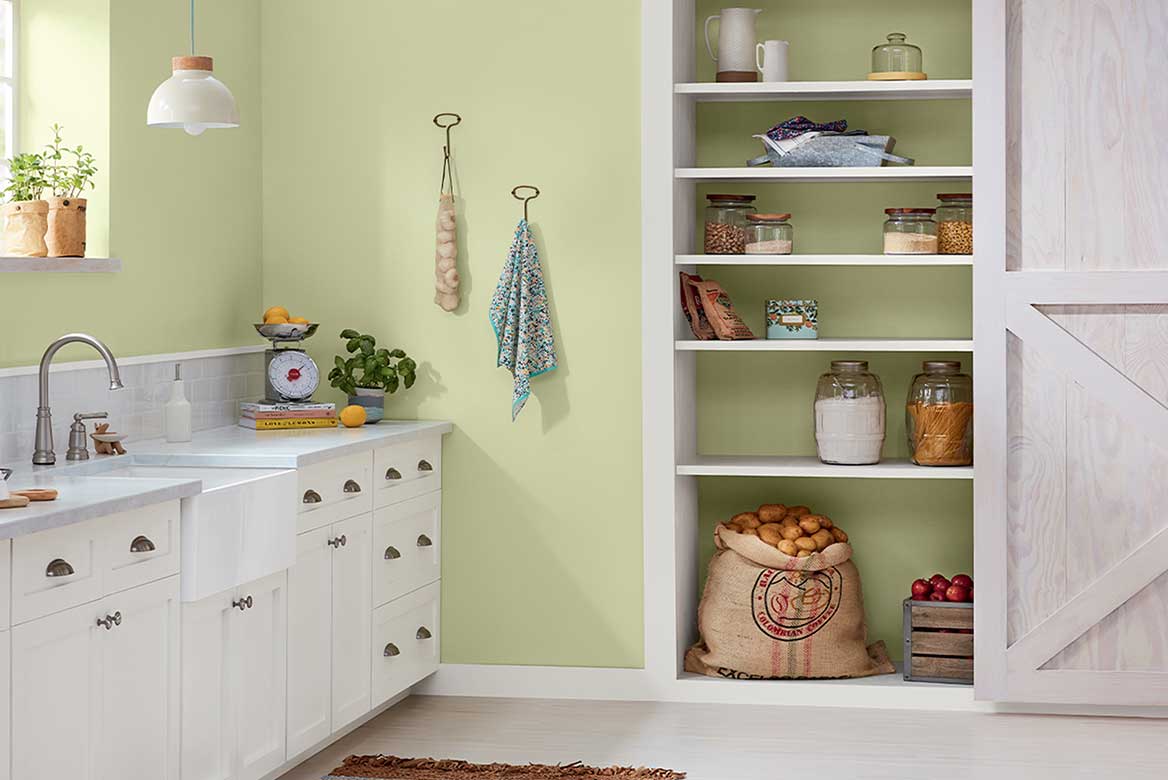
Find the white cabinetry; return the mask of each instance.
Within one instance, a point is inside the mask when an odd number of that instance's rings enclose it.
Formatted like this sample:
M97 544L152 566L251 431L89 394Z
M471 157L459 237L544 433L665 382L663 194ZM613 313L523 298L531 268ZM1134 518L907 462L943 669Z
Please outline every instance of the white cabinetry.
M185 780L255 780L282 765L285 759L285 702L287 631L286 575L282 572L182 607L182 775Z

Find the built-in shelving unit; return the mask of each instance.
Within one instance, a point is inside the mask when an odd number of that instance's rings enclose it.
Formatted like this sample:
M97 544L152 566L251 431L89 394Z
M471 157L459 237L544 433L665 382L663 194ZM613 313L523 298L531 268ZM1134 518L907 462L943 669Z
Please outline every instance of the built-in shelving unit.
M904 366L913 356L959 355L963 360L975 349L972 338L937 338L928 331L893 338L868 337L864 331L815 340L696 341L679 305L678 268L720 267L758 269L750 279L755 286L768 268L776 269L776 287L803 285L798 268L876 267L903 274L905 268L974 267L974 256L895 256L882 254L700 255L702 195L713 183L793 184L771 199L795 197L820 184L854 184L871 188L872 214L843 211L832 218L854 220L880 219L881 184L937 183L934 191L962 191L972 185L974 166L933 159L942 164L864 168L719 167L702 163L706 159L734 159L718 149L718 158L704 153L702 134L713 128L722 112L745 112L732 106L699 104L882 101L948 101L935 107L960 115L962 109L948 107L952 102L974 100L972 79L891 82L849 80L780 83L708 83L695 0L643 0L642 179L643 452L644 452L645 672L676 689L676 697L701 701L792 703L811 697L834 705L976 709L972 688L906 683L900 675L833 681L756 681L708 678L685 673L681 664L686 648L694 641L706 524L699 512L701 486L722 478L905 480L903 489L949 490L962 497L974 478L974 467L920 468L907 460L892 458L870 466L824 465L814 455L814 441L807 441L808 452L801 455L719 454L700 451L699 396L708 404L721 387L712 378L724 369L732 382L747 358L734 355L755 355L750 365L775 377L787 362L805 372L808 361L794 359L795 353L835 353L824 357L867 355ZM953 289L939 276L927 294L950 294L968 284L965 274L952 274ZM775 401L773 415L809 415L809 403L795 407ZM897 131L896 112L880 114L882 131ZM836 106L806 116L836 118L850 111ZM879 298L872 297L872 320L895 316L895 311L881 312ZM791 107L774 106L775 119L790 116ZM806 198L807 209L824 208L822 199ZM853 490L890 490L888 486L853 485ZM824 11L823 25L830 26L838 9ZM726 397L717 395L719 413L727 414ZM725 358L707 359L703 353L727 353ZM926 188L900 188L894 191L930 192ZM819 234L817 245L832 251ZM919 118L917 106L906 113ZM938 328L943 335L961 331Z
M972 96L972 80L925 80L918 81L804 81L773 83L680 83L675 85L676 95L693 97L697 102L714 102L857 101L968 99Z
M33 257L0 257L0 273L115 273L121 271L122 263L120 259L112 258L55 258Z
M973 255L925 255L807 254L767 255L761 254L733 255L682 254L675 257L675 264L681 266L827 266L889 266L922 267L934 266L947 267L973 266Z

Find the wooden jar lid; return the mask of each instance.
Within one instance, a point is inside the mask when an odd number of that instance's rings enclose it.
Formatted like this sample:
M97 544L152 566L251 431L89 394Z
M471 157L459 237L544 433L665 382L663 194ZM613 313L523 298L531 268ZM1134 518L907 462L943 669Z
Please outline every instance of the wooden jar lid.
M187 55L172 57L172 70L176 71L181 70L194 70L213 71L213 58L208 56L201 56Z

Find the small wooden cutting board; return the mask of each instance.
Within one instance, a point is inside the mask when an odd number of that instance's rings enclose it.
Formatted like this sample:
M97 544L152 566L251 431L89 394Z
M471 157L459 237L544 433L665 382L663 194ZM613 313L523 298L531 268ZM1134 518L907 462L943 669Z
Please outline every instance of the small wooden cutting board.
M5 499L0 499L0 509L15 508L21 508L26 507L30 504L30 499L24 496L14 495Z
M49 501L55 500L59 496L57 489L30 489L26 490L19 490L11 491L11 495L24 497L34 502Z

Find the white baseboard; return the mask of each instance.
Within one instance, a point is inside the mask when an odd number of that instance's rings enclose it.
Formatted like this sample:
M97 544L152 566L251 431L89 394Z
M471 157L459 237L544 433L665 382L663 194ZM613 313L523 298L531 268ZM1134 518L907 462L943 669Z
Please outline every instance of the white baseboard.
M416 686L414 693L421 695L512 698L651 701L658 699L645 669L459 664L442 664L436 674Z

